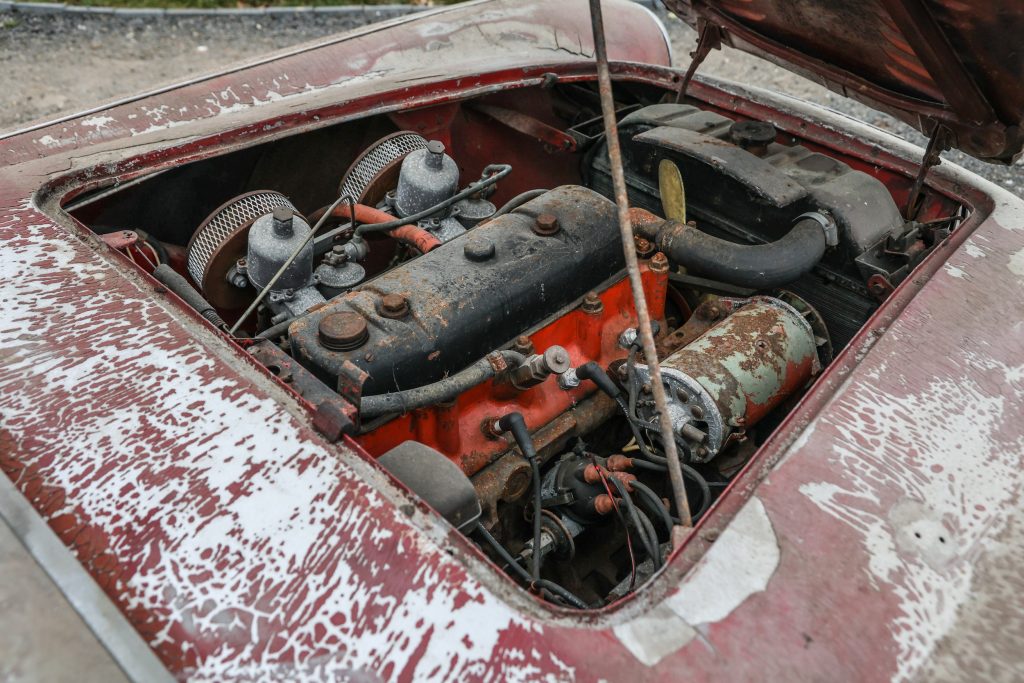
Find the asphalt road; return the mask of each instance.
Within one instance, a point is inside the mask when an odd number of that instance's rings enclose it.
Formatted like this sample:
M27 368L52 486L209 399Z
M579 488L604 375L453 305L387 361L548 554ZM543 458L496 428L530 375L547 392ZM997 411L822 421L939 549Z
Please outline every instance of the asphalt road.
M324 14L131 18L107 15L35 14L0 12L0 73L4 73L4 87L0 89L0 130L69 112L176 80L364 24L366 19ZM701 72L788 93L858 118L923 145L925 140L913 130L883 114L839 96L814 83L768 63L727 48L709 56ZM1009 167L986 164L956 152L946 152L944 156L1024 197L1024 164ZM671 16L667 20L677 62L685 64L696 38L692 30Z

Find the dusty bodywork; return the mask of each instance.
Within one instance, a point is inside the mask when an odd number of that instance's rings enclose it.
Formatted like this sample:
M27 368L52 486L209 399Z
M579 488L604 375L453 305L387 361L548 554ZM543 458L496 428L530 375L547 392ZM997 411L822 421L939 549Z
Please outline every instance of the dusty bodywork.
M481 2L376 27L4 137L0 225L5 313L0 324L0 466L13 484L0 511L122 670L133 678L231 679L564 680L756 679L1014 677L1024 636L1013 567L1023 558L1019 415L1024 402L1023 209L1019 200L945 163L921 174L921 152L873 129L761 90L694 78L682 96L661 25L631 2L606 3L605 19L637 255L696 529L679 534L671 498L618 235L585 3ZM1013 156L1012 103L1001 99L974 149L954 117L934 115L963 148L985 158ZM695 12L725 31L727 9L701 5Z

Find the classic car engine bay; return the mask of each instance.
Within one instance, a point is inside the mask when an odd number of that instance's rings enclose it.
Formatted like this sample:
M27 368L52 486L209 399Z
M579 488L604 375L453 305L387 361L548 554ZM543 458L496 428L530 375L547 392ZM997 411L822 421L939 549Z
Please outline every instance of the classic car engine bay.
M67 208L77 218L245 349L310 409L315 427L331 440L347 437L474 542L510 577L552 603L579 608L599 608L634 592L666 562L679 512L673 506L649 379L640 351L593 87L560 85L335 124L159 172L110 191L77 197ZM619 94L619 123L645 298L657 327L656 339L693 519L699 521L838 352L846 346L892 289L962 219L958 205L925 193L907 219L898 202L913 196L906 180L854 164L761 121L735 120L720 112L668 101L657 90L635 86Z

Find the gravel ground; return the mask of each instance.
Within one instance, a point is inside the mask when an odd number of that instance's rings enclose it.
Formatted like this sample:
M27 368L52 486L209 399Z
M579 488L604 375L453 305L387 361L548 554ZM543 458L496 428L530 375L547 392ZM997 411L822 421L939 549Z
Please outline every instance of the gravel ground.
M320 14L269 15L260 17L232 16L129 18L115 16L0 12L0 71L4 72L6 86L0 90L0 130L69 112L276 50L363 25L368 19ZM825 106L863 120L924 146L925 140L917 132L886 115L839 96L810 81L728 47L709 56L701 72L784 92ZM989 165L954 151L943 156L1024 197L1024 167L1019 163L1010 167ZM672 16L666 19L678 62L684 63L696 40L693 31Z

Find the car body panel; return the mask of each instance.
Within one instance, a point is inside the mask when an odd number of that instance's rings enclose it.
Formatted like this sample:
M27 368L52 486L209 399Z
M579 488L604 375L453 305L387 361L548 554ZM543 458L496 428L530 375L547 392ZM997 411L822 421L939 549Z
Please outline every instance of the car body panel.
M938 123L953 133L949 143L981 159L1008 163L1019 154L1024 141L1021 123L1024 118L1024 54L1016 47L1024 30L1024 7L1013 0L999 0L983 3L965 3L954 0L867 0L855 3L837 0L667 0L666 5L705 34L713 44L723 43L770 60L821 83L838 92L896 116L930 136Z
M156 96L176 123L138 122L140 102L21 134L0 147L0 257L5 315L0 327L0 466L177 677L197 679L606 680L806 679L871 680L1010 671L1024 638L1014 606L1020 579L1005 572L1021 554L1023 431L1015 418L1024 406L1024 302L1016 295L1024 279L1024 212L1021 201L963 170L942 165L929 176L932 187L971 204L972 216L900 286L764 446L659 577L632 599L585 617L539 604L495 570L472 544L407 493L350 442L330 444L313 430L310 412L267 372L58 209L61 202L87 188L365 113L539 82L545 77L593 80L584 2L543 18L563 22L585 54L559 48L464 59L475 76L447 73L350 81L345 61L303 53L294 97L273 97L270 74L238 109L197 109L198 92L237 92L272 62ZM715 107L773 121L779 128L913 176L920 151L874 129L792 100L737 86L697 80L689 94ZM634 40L610 42L615 78L672 86L679 73L631 59ZM667 63L667 50L647 58L660 29L627 3L607 3L606 23L645 37L638 56ZM493 3L472 6L471 12L524 8L553 5ZM67 143L40 142L66 128Z

